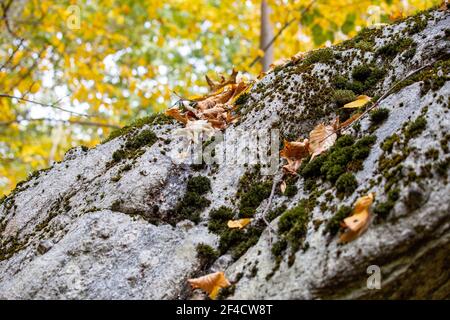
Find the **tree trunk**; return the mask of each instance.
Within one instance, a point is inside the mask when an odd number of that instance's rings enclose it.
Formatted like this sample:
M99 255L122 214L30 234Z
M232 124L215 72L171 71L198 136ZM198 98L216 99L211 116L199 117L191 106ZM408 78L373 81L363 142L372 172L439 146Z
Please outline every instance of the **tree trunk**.
M266 0L262 0L261 5L261 15L260 38L260 49L264 51L264 56L261 59L261 63L263 71L267 71L270 65L273 61L273 43L268 49L264 50L265 48L274 36L273 31L273 27L270 20L270 8Z

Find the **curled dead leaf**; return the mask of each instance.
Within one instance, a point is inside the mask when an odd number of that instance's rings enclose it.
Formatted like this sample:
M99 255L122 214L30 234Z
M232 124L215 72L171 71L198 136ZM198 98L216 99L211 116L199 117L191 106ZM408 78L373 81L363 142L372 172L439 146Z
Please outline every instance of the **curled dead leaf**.
M250 218L241 218L243 219L233 220L229 220L227 224L227 225L230 229L237 228L241 229L243 228L251 222L253 220Z
M223 272L217 272L210 274L197 278L191 279L187 279L192 288L195 289L199 288L208 293L211 299L215 299L221 288L227 287L231 285L229 281L226 278Z
M211 92L215 92L215 91L219 90L227 85L232 84L236 84L236 81L238 73L233 67L232 73L227 81L226 79L225 81L225 77L221 75L221 81L219 82L215 82L211 80L208 76L205 76L207 82L209 87L210 87Z
M328 125L322 123L318 125L310 132L309 145L309 151L311 155L311 161L317 156L326 151L333 146L337 138L337 134L336 132L339 127L339 118L337 118Z
M287 159L288 164L282 167L288 173L296 175L297 171L301 164L303 158L309 155L309 142L307 138L302 141L296 141L290 142L286 140L284 142L284 148L280 152L280 157Z
M345 243L350 242L354 240L367 230L369 225L371 216L369 210L374 200L374 193L371 193L366 196L360 197L355 203L353 211L351 216L344 219L341 225L346 229L340 236L340 242Z
M186 116L181 114L180 110L176 107L168 109L165 112L165 114L172 117L178 121L182 122L183 123L187 123L188 120Z
M344 105L342 108L350 109L355 108L359 108L363 106L370 101L371 101L372 98L366 95L360 95L353 101Z

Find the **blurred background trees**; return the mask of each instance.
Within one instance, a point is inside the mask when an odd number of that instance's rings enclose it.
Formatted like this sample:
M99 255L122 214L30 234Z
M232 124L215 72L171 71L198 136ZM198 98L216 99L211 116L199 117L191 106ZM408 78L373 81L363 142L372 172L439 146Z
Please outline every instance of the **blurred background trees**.
M66 150L75 145L95 146L113 129L126 123L132 119L165 109L178 99L177 95L187 96L206 92L205 73L214 78L216 73L226 73L234 66L248 77L253 77L277 59L341 41L352 36L370 22L390 22L437 4L439 0L388 0L380 1L346 0L335 1L327 0L306 1L294 0L235 1L231 0L147 0L143 1L123 0L57 0L0 0L0 194L6 194L31 171L48 166L54 161L60 160Z

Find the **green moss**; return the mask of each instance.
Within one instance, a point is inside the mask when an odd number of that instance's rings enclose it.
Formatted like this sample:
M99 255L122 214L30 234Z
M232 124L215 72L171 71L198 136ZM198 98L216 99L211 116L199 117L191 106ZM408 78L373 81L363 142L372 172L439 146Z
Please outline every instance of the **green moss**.
M134 136L131 137L125 144L125 146L115 151L112 156L112 160L106 164L108 168L121 161L125 159L130 159L135 158L139 156L144 152L142 149L144 147L153 145L157 141L157 137L152 130L147 129L140 132Z
M372 68L370 65L364 64L362 65L356 66L352 71L352 78L358 81L364 82L362 81L364 81L371 76L372 72Z
M338 139L333 147L326 153L321 155L310 162L305 161L300 169L300 173L305 179L305 189L307 189L306 185L308 181L315 181L314 178L321 178L324 180L329 181L334 185L340 176L351 171L356 171L362 169L362 161L369 155L371 147L376 140L376 136L367 136L362 138L355 142L354 138L349 135L344 135ZM342 178L339 184L339 192L346 194L353 192L354 183L350 183L349 173Z
M310 65L316 63L326 63L333 59L334 57L333 50L330 48L326 48L324 49L320 49L310 52L308 56L305 58L304 62L306 65Z
M148 129L149 130L144 130L139 133L126 142L125 147L128 149L135 150L145 146L150 146L154 144L157 140L157 136L154 133L154 132Z
M357 181L355 177L352 173L345 173L340 176L339 177L336 182L336 187L337 191L346 195L349 195L353 193L356 189L358 185Z
M377 109L370 112L370 119L372 126L378 126L384 122L385 121L386 121L389 116L389 110L385 108L377 108Z
M413 84L417 82L422 82L421 93L422 96L426 94L429 90L435 91L439 90L450 78L449 74L450 72L450 59L439 61L432 66L427 68L403 81L400 82L395 85L392 90L392 93L398 92L400 90L405 87Z
M267 215L267 220L270 221L274 220L276 218L286 211L287 208L286 205L282 205L270 211Z
M188 180L186 192L184 196L177 204L174 209L174 211L178 221L184 219L188 219L196 223L200 222L200 212L205 208L210 205L210 201L203 196L210 190L210 183L208 178L199 176L197 177L193 177Z
M272 185L272 181L263 181L264 177L260 173L260 167L261 166L257 165L252 168L246 171L241 178L239 182L237 196L239 199L239 216L242 218L248 217L252 217L255 213L257 208L263 200L269 197L271 190Z
M352 91L353 93L360 94L366 93L367 94L372 94L375 87L378 82L386 76L386 70L378 68L376 66L367 64L363 64L354 68L352 72L352 81L340 75L335 76L332 80L333 86L338 89Z
M424 30L428 24L427 19L419 15L417 15L413 17L412 16L413 22L409 24L407 28L405 29L408 34L411 35L418 33Z
M437 172L439 176L443 177L447 177L450 165L450 157L448 157L443 160L438 162L435 164L436 168L436 172Z
M211 190L211 186L209 178L208 178L204 176L195 176L188 180L187 187L187 191L196 193L200 195L202 195L206 193Z
M297 186L295 185L287 185L284 195L288 197L291 197L297 194L298 190Z
M343 90L339 89L341 90L336 90L333 95L333 99L339 108L346 104L355 100L356 98L356 96L354 92L350 90Z
M278 224L278 231L280 240L274 244L271 250L274 256L280 258L289 243L294 254L303 245L305 240L310 213L313 206L310 200L305 199L300 201L298 205L284 212L280 218Z
M325 227L324 232L328 233L331 235L336 235L340 229L341 224L342 220L343 220L349 216L352 212L352 208L348 206L341 206L334 216L330 218Z
M124 135L134 131L141 128L145 125L154 125L158 124L160 125L165 124L169 124L175 122L172 118L162 113L155 113L153 115L138 119L134 121L130 124L114 131L101 143L105 143L113 139Z
M393 147L395 143L399 143L400 142L400 138L398 134L394 134L388 137L382 142L381 147L382 150L389 153L392 152Z
M408 38L404 37L406 38L400 38L389 43L379 48L376 53L379 56L389 57L391 58L395 57L398 53L402 52L407 49L411 47L412 45L416 45L412 39Z
M426 128L427 122L424 116L419 116L416 120L410 123L409 124L406 129L405 134L406 139L408 140L412 138L416 137Z
M200 263L203 268L208 268L219 256L219 254L215 249L208 245L203 243L199 243L196 248L197 254L197 259L198 257Z
M395 189L390 191L389 191L387 199L387 201L378 203L375 207L373 211L376 215L382 218L386 218L389 214L393 208L396 202L399 198L399 189Z
M227 230L227 222L228 220L232 220L234 215L232 209L224 206L221 206L221 207L217 209L211 210L209 214L208 229L212 232L218 234L222 232Z

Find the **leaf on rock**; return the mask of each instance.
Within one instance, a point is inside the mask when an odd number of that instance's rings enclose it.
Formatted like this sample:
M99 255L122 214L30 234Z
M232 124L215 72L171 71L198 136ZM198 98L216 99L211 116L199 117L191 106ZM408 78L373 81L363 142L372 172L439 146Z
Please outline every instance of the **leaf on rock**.
M365 95L361 95L357 97L355 101L345 104L342 108L350 109L355 108L359 108L363 106L369 102L370 100L371 102L371 97Z
M200 120L207 120L215 129L224 129L231 123L235 123L237 120L237 116L233 116L232 112L235 110L235 101L239 96L251 88L250 83L242 81L236 83L237 72L233 68L233 73L227 81L223 76L221 81L217 83L212 81L207 76L207 80L211 88L213 88L215 92L202 96L192 97L188 100L183 101L183 112L178 108L172 108L166 111L166 114L185 124L189 121Z
M361 113L355 113L348 119L339 125L339 129L343 128L347 128L348 127L357 119L361 116Z
M192 288L195 289L199 288L208 293L211 299L215 299L221 288L227 287L231 285L229 281L226 278L223 272L217 272L210 274L197 278L191 279L187 279Z
M187 119L186 115L182 115L179 109L177 108L170 108L165 111L165 114L172 117L177 120L183 123L187 123L188 120Z
M318 125L310 132L309 145L309 151L311 154L311 161L317 156L326 151L333 146L337 138L336 130L338 129L339 125L339 118L337 118L328 125L322 123Z
M309 155L309 142L307 138L302 141L296 141L290 142L284 139L284 148L280 152L280 157L287 159L288 164L282 167L288 173L295 175L297 174L297 171L301 164L303 158Z
M284 194L286 190L287 186L286 182L283 180L280 185L280 190L282 194Z
M237 228L241 229L243 228L251 222L253 220L250 218L241 218L243 219L233 220L229 220L227 224L227 225L230 229Z
M343 220L342 225L346 229L340 236L340 242L345 243L350 242L354 240L367 230L369 225L371 216L369 210L374 200L374 193L371 193L366 196L360 197L356 202L353 209L352 216L348 217Z

